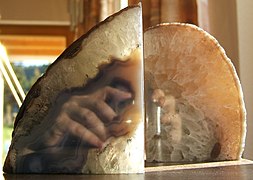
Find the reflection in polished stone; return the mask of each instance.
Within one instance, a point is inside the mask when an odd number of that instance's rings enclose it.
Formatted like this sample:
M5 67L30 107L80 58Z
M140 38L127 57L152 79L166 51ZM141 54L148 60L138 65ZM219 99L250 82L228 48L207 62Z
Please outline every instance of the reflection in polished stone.
M144 173L144 136L143 81L142 42L141 7L135 6L123 10L109 18L72 44L47 70L45 74L35 83L29 92L17 116L14 127L12 142L3 168L6 173L63 173L96 174Z

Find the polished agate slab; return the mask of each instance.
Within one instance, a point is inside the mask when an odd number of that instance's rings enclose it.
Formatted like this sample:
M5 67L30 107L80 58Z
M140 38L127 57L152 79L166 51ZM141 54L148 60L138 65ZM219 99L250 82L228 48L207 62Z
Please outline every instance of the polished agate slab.
M193 25L180 23L169 23L159 25L149 29L144 34L144 50L145 70L145 95L146 117L147 122L146 131L146 157L148 162L183 163L189 163L232 160L237 160L241 158L244 147L246 128L246 114L242 91L239 79L232 63L216 40L209 34L201 29Z
M131 173L142 173L144 169L144 127L143 92L142 29L141 6L133 6L125 9L110 17L95 27L85 35L80 38L64 51L62 55L48 68L46 72L33 86L29 92L18 114L15 122L12 141L4 167L5 173L73 173L96 174Z

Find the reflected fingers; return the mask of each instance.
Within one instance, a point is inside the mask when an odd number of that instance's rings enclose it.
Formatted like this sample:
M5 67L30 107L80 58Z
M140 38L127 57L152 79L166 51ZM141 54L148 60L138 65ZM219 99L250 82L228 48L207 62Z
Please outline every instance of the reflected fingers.
M79 108L79 116L78 118L80 123L95 134L96 135L103 141L105 141L108 137L108 131L104 124L98 117L95 113L90 110L86 108Z

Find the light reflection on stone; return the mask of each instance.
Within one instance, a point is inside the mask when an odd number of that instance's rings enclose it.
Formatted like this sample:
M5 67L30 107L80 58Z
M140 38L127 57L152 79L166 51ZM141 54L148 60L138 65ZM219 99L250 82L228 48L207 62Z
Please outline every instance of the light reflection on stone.
M141 6L135 6L122 11L98 26L94 31L83 36L74 43L48 68L46 73L35 83L29 92L19 112L15 122L12 141L4 167L5 173L85 173L89 174L132 173L144 173L144 137L143 82L142 41ZM121 30L121 26L126 27Z
M39 173L43 172L50 173L98 173L87 167L87 169L82 170L83 165L86 165L89 150L95 149L96 154L88 157L96 156L105 152L105 163L114 164L107 169L102 168L99 173L106 173L106 171L121 172L123 167L116 167L117 162L119 157L114 157L107 161L109 156L107 151L114 148L111 142L115 143L115 137L124 136L132 140L131 133L135 134L136 128L141 124L142 118L141 116L142 112L140 105L135 103L140 101L140 96L136 89L136 83L130 78L136 76L132 69L138 69L135 64L132 64L132 60L128 60L123 63L116 61L100 70L98 76L91 81L84 87L67 89L60 93L48 114L39 126L31 132L32 138L26 146L23 145L23 153L17 156L17 163L16 172L21 173ZM123 147L117 147L116 151L113 149L113 157L118 149L124 147L129 146L127 142L125 146L120 142L116 143ZM124 72L131 70L133 76L124 77ZM95 98L104 98L104 102L101 101L102 106L96 103L100 100ZM91 164L94 163L94 159L93 162L87 161ZM101 141L101 146L97 141ZM123 137L121 141L125 141ZM127 159L127 155L123 158ZM71 126L75 126L73 129ZM92 90L99 89L96 91ZM105 143L108 145L103 145Z

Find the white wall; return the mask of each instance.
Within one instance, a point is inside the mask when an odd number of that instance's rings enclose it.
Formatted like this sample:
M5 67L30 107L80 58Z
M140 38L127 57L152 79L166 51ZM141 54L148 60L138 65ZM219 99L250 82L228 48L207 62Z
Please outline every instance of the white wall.
M44 21L50 22L51 20L53 23L57 22L61 22L65 23L69 22L68 5L68 0L0 0L0 22L3 21L29 21L33 21L37 22Z
M240 77L243 88L245 99L247 111L247 120L248 126L247 130L248 130L246 142L245 157L251 159L253 159L253 22L252 24L253 16L253 1L251 0L237 0L238 27L239 47L239 51L240 73Z
M239 72L238 41L237 25L236 4L236 0L198 0L198 12L199 26L201 27L208 32L218 40L218 41L225 50L227 55L232 61L238 73Z

